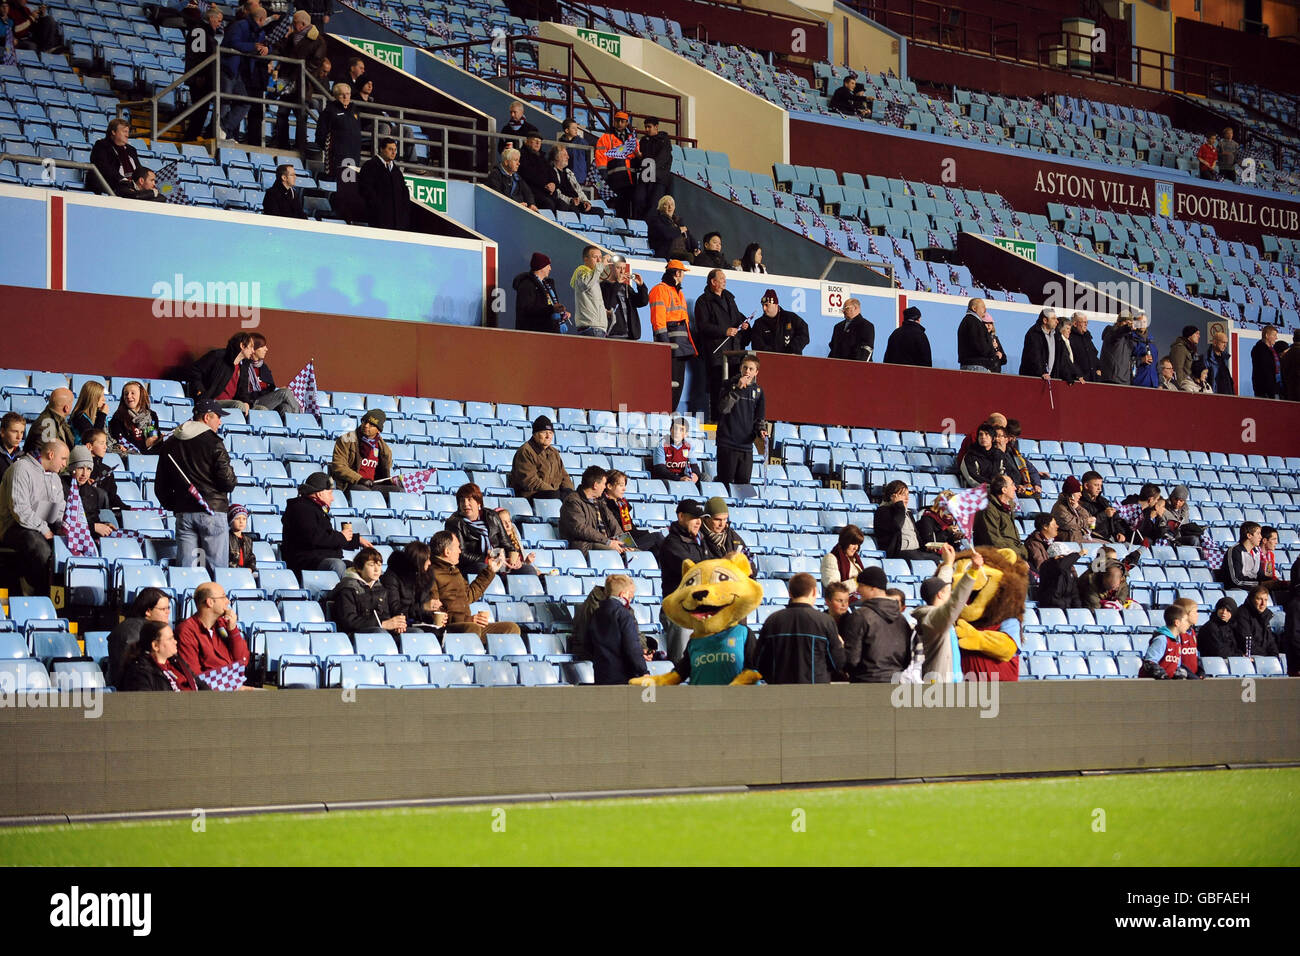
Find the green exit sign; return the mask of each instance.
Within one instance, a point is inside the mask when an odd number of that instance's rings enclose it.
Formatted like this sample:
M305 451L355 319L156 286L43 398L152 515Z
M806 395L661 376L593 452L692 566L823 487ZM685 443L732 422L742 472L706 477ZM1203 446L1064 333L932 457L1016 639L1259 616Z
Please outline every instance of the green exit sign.
M1033 262L1037 261L1036 242L1000 237L989 237L992 242L1002 248Z
M600 32L579 27L577 31L579 37L616 57L621 57L621 39L619 35Z
M355 46L365 53L398 70L407 70L407 48L401 45L374 41L366 39L347 37L340 37L345 41Z
M443 214L447 211L447 183L443 180L425 177L407 176L406 182L413 201Z

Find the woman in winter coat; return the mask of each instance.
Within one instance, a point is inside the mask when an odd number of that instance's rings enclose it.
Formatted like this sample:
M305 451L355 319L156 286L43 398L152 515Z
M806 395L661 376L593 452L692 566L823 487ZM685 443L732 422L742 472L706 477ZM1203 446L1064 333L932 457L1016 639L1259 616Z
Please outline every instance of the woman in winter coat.
M1061 493L1051 513L1056 518L1059 530L1056 540L1064 542L1089 542L1095 540L1091 532L1091 517L1081 506L1082 486L1078 479L1070 475L1063 484Z
M129 381L123 388L118 406L108 424L107 429L110 437L120 448L133 449L142 454L157 454L159 443L163 440L156 412L152 411L148 390L140 381Z
M551 275L552 266L550 258L542 253L532 253L529 271L517 275L511 283L516 295L516 330L523 331L546 332L557 334L562 331L561 325L569 320L570 314L561 301Z
M1004 470L1004 457L994 446L994 431L989 425L981 425L976 433L975 441L965 454L960 465L959 474L965 487L975 487L989 482Z
M657 259L692 259L699 251L694 240L685 224L675 216L675 199L671 196L663 196L658 203L656 212L647 218L648 243Z
M124 662L116 689L120 691L191 691L208 689L207 685L190 670L177 654L177 642L171 626L165 622L147 621L141 629L139 639L133 646Z
M350 160L359 170L362 145L362 136L360 114L352 99L352 90L348 83L337 83L333 89L334 99L323 109L318 120L316 143L325 150L328 179L337 179L346 160Z
M171 622L171 601L166 592L156 587L144 587L136 594L123 618L107 637L108 659L106 676L109 686L115 686L121 675L124 663L133 652L145 624L150 622L167 623Z
M837 545L822 558L820 572L823 588L840 581L847 583L852 588L856 586L856 576L864 569L860 552L866 536L858 526L849 524L840 531Z
M917 534L922 547L931 543L948 544L959 550L962 545L963 535L946 503L954 495L949 489L939 494L921 514L916 523Z
M418 624L435 625L435 612L441 611L441 602L434 594L431 567L431 550L425 542L416 541L405 544L402 549L392 553L379 583L387 590L389 613L405 615L408 627Z

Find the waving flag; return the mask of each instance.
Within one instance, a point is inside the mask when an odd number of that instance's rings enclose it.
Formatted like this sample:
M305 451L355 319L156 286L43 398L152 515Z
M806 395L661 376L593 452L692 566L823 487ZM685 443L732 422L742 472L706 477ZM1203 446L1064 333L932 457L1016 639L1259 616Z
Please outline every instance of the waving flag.
M1131 528L1136 529L1142 518L1142 509L1140 505L1136 503L1130 504L1122 504L1116 508L1117 515L1123 520L1128 523Z
M128 454L141 454L140 450L127 440L123 438L118 438L116 442L120 450Z
M319 416L320 408L317 398L317 384L313 359L298 373L290 383L288 387L300 404L304 412L314 415Z
M77 481L74 476L71 482L67 497L63 526L66 540L70 552L76 557L95 557L97 553L93 537L88 525Z
M828 231L825 244L834 252L838 255L844 255L843 250L834 236Z
M435 468L428 468L398 476L395 480L404 492L415 494L422 494L433 479L436 472Z
M632 157L637 151L638 142L635 136L630 136L621 144L605 151L605 155L609 158L620 159L626 159Z
M944 504L952 515L967 541L973 541L972 527L975 514L987 507L989 498L987 483L952 495Z
M857 237L854 231L850 231L846 233L847 239L847 245L850 252L855 253L861 253L861 247L857 240Z
M812 212L812 223L814 227L825 229L827 228L825 221L821 217L814 208Z
M245 667L243 663L235 662L226 667L203 672L199 676L213 691L237 691L245 684Z

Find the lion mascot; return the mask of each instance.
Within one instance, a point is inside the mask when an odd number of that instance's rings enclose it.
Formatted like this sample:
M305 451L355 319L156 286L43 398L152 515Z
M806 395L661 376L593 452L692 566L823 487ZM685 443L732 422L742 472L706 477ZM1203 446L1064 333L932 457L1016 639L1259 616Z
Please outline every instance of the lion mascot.
M694 562L684 560L681 584L673 593L664 596L662 603L665 615L674 623L693 632L684 655L667 674L634 678L629 683L641 685L673 685L689 679L693 685L753 684L762 678L751 666L756 642L744 621L761 604L763 589L751 576L752 568L747 557L742 552L732 552L723 558Z
M1017 681L1019 676L1019 646L1029 580L1029 564L1010 549L979 547L977 551L984 559L985 584L973 592L956 625L963 674L974 680ZM954 579L965 573L969 563L969 552L963 552L954 565Z

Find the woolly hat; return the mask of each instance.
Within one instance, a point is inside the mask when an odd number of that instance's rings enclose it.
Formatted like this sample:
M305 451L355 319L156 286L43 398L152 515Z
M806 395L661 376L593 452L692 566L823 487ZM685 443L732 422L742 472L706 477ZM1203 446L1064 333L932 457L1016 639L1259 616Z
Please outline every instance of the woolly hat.
M228 522L233 526L234 519L241 515L247 516L249 513L247 508L240 504L231 504L227 512Z
M1078 478L1071 475L1067 477L1062 486L1062 492L1066 495L1070 495L1082 491L1082 485Z
M1169 497L1172 498L1176 498L1185 501L1189 499L1190 495L1187 486L1183 485L1177 485L1171 490Z
M713 517L720 515L729 514L729 509L725 499L719 496L714 496L709 499L705 507L706 512L708 516Z
M1193 325L1187 325L1182 330L1182 338L1189 339L1200 331L1198 327Z
M83 445L76 445L70 453L68 467L70 471L80 467L93 468L93 456L87 447Z
M857 575L856 580L858 584L883 590L887 589L888 585L887 579L885 573L881 567L877 566L870 566L865 568Z
M544 415L540 415L532 422L532 430L534 434L545 431L554 431L554 427L551 419Z
M361 419L361 424L369 423L382 430L386 422L386 413L381 409L368 409Z
M542 252L534 252L530 258L529 271L536 272L545 267L551 264L550 258Z
M336 487L332 478L324 472L317 472L308 476L298 488L300 495L309 496L327 490L331 490Z
M767 289L763 295L761 301L763 303L771 302L779 304L779 299L775 289Z

